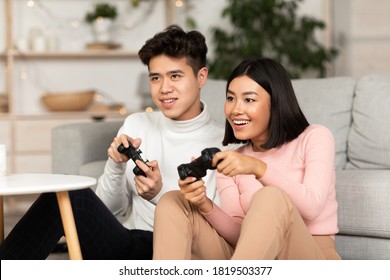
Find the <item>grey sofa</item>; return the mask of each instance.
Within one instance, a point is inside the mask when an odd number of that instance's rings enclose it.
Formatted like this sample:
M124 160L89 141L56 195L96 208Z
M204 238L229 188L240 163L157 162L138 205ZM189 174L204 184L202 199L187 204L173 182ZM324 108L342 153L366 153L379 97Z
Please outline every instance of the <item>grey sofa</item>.
M337 247L343 259L390 259L390 77L370 75L357 79L345 77L294 80L293 84L299 102L310 123L320 123L331 129L336 139L336 156L335 163L337 175L336 181L337 197L339 205L338 218L340 231L336 238ZM106 157L106 151L121 124L121 122L104 123L72 124L54 128L52 135L53 150L52 159L54 173L78 174L97 177L102 173ZM223 109L225 86L225 81L209 80L202 93L202 99L206 101L213 115L219 122L224 123Z

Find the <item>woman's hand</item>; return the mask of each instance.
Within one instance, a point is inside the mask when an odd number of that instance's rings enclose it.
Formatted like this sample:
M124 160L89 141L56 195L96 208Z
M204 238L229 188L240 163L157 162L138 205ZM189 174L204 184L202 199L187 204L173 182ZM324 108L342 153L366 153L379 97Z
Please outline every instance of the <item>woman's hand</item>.
M213 207L212 201L207 197L206 192L206 187L202 179L197 180L193 177L188 177L183 180L179 180L178 185L179 183L180 190L185 199L194 205L198 207L200 211L206 213L211 211Z
M224 175L232 177L241 174L254 174L257 179L263 177L266 171L267 167L266 163L256 158L236 152L238 151L228 150L216 153L213 158L212 161L213 166L216 166L217 170Z

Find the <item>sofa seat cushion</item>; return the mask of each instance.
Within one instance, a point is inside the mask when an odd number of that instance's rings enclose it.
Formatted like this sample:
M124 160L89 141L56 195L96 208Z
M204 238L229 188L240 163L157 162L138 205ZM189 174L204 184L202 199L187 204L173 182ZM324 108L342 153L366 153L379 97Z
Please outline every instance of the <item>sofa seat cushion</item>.
M390 219L387 217L390 212L390 170L339 170L336 174L336 198L338 202L338 223L340 234L360 236L366 236L384 238L390 238Z
M338 252L343 260L390 260L390 243L387 239L367 237L358 236L340 235L342 234L336 236L336 247Z
M322 124L330 129L335 137L336 151L335 165L339 169L345 168L347 160L347 142L351 121L352 123L352 107L355 87L356 83L355 79L348 77L334 77L336 78L316 79L301 79L292 81L297 98L303 112L310 123Z
M346 167L349 169L390 169L390 76L368 75L363 77L358 81L356 89L356 96L354 100L352 113L353 121L348 142L349 148L348 152L349 162Z

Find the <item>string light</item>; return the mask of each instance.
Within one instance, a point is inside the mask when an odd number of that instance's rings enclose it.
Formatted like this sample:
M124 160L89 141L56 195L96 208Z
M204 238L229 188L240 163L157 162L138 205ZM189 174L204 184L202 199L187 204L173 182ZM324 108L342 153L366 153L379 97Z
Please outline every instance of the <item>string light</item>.
M176 0L175 2L175 6L179 8L183 6L184 4L182 0Z
M34 7L35 6L35 2L33 0L29 0L28 2L27 0L27 6L30 7Z
M20 76L21 79L23 80L27 80L28 78L28 74L26 70L27 69L22 69Z
M77 28L80 27L81 23L80 24L80 20L76 19L71 21L71 25L73 28Z
M56 33L67 33L71 35L70 45L72 49L78 49L81 47L78 38L80 36L78 30L80 30L88 25L82 18L67 17L60 13L63 11L55 11L43 1L39 0L26 0L26 6L35 10L34 12L38 12L43 15L43 19L53 27ZM139 13L134 13L135 9L130 5L120 13L115 25L115 32L128 31L135 28L135 27L144 23L146 19L152 15L156 6L154 1L150 0L148 4L143 5L143 8L137 7ZM42 79L37 81L35 75L32 75L31 70L31 62L26 60L22 55L22 60L26 65L20 71L20 79L26 81L28 80L33 83L36 87L50 91L42 83ZM175 7L178 8L187 7L190 0L175 0ZM150 107L145 109L150 113L154 109ZM39 70L34 72L39 76Z
M82 17L78 18L72 17L68 17L60 10L53 10L53 8L44 1L38 0L28 0L24 3L27 7L32 9L34 13L39 13L41 14L40 18L50 25L53 33L54 32L58 35L66 33L70 36L70 40L68 40L71 49L81 49L82 47L80 39L82 29L89 26ZM124 9L118 18L115 31L127 31L133 28L137 25L143 23L145 19L149 17L154 9L154 1L150 1L148 4L137 8L140 12L137 17L138 19L134 19L133 13L136 10L128 5L127 9ZM41 81L36 81L30 72L31 61L27 60L24 56L21 56L23 64L26 64L25 68L21 69L19 75L20 79L26 81L28 80L33 82L39 88L46 88ZM133 18L132 22L123 20L129 15ZM90 1L92 6L95 1ZM17 46L15 46L16 50L20 51Z

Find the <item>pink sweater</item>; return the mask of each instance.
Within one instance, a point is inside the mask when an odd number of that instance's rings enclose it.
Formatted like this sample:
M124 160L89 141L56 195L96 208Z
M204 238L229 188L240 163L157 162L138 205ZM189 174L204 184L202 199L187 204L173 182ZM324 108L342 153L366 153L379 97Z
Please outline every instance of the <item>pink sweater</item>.
M250 144L241 147L236 151L263 160L268 166L265 174L261 179L257 180L254 175L239 175L231 178L217 172L217 185L221 202L221 208L214 204L213 210L207 214L203 213L205 217L221 236L232 245L236 244L239 237L241 225L249 206L252 195L262 187L271 186L278 186L286 192L297 207L312 235L333 235L338 232L337 221L337 206L335 187L335 172L334 165L335 147L333 135L326 127L319 125L310 125L298 138L280 147L263 152L254 152Z

